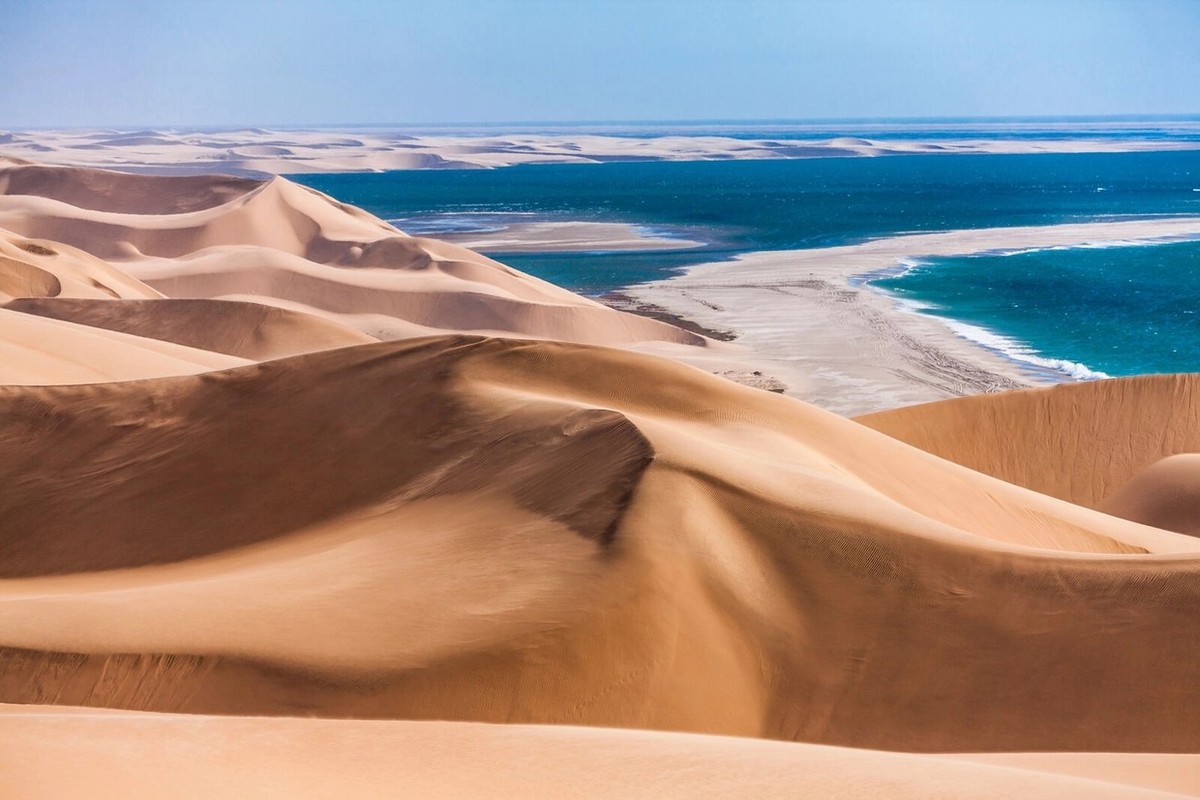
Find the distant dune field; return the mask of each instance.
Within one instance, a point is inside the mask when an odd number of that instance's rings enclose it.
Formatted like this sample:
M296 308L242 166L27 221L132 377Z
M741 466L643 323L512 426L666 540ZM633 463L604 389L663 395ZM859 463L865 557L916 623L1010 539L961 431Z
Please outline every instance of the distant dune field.
M741 160L866 157L918 154L1121 152L1200 149L1200 143L1186 139L1080 137L1067 130L1052 138L1030 138L964 129L957 139L897 137L882 130L880 139L841 136L832 138L754 138L662 132L655 136L574 132L508 134L479 131L471 135L380 129L346 132L318 129L267 130L253 128L229 130L150 130L123 132L108 130L33 130L0 132L0 157L79 166L190 174L219 172L258 176L263 175L427 169L484 169L526 164L591 164L625 161Z

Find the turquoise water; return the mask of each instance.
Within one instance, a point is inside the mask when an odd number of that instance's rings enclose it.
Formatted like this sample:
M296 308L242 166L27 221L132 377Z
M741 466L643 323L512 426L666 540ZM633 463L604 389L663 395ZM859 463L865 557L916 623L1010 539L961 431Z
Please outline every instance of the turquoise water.
M615 221L643 225L659 233L706 243L699 249L629 253L539 254L488 253L512 266L577 291L595 295L664 276L687 265L724 260L745 252L834 246L905 233L1200 214L1200 151L1135 153L1007 155L931 155L779 161L648 162L589 165L529 165L490 170L407 171L372 174L330 174L298 176L302 182L368 210L415 234L490 228L512 219ZM1064 370L1113 374L1200 369L1200 342L1190 309L1200 309L1196 245L1177 244L939 260L876 284L903 297L936 306L928 311L998 334L1001 349L1063 363Z
M1036 250L1011 254L921 259L901 275L872 282L924 312L948 318L957 332L1023 362L1055 368L1077 378L1200 370L1200 241L1146 245Z
M1200 155L1200 151L1121 154L974 155L719 162L653 162L588 165L529 165L490 170L443 170L298 176L304 183L394 222L404 231L430 233L467 228L492 214L526 214L531 218L633 222L709 243L704 249L665 253L493 255L515 267L577 291L597 293L660 277L673 268L716 260L751 251L823 247L907 232L1018 225L1037 225L1156 214L1200 214Z

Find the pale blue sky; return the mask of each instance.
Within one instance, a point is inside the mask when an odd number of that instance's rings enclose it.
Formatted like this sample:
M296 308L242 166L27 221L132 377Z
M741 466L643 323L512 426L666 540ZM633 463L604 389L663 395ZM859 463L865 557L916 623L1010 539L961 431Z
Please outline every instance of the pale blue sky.
M485 0L278 0L0 0L0 128L71 126L269 125L602 120L771 119L951 116L1170 114L1200 113L1200 0Z

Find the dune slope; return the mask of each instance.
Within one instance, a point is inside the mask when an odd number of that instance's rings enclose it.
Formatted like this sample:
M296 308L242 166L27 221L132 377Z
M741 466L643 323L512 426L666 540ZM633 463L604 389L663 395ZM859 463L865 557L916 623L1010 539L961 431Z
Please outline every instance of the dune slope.
M326 351L206 375L119 384L0 390L0 510L13 533L0 555L1 699L175 711L592 724L712 732L907 750L1176 750L1200 744L1192 724L1200 594L1197 541L1115 519L968 471L828 413L655 358L575 345L445 337Z
M119 269L82 251L57 242L32 240L0 229L0 300L21 297L70 297L112 299L160 299L162 295Z
M3 305L8 310L213 351L256 361L376 341L363 333L322 318L285 309L245 302L205 300L130 300L120 301L67 298L22 297Z
M1194 536L1200 536L1200 453L1184 453L1163 458L1138 473L1123 486L1109 495L1098 505L1099 509L1113 515L1145 524Z
M182 799L228 796L309 800L351 797L619 798L836 797L849 800L953 797L968 800L1005 800L1009 798L1176 798L1196 795L1197 782L1143 774L1133 783L1103 782L1083 776L1056 774L1054 759L1030 769L907 755L726 738L568 727L490 726L476 724L215 718L41 709L21 710L10 707L0 714L0 729L12 744L0 756L0 768L11 791L47 798L86 796L99 798L166 796ZM138 769L121 769L128 748L144 756Z
M1173 455L1200 451L1200 374L1138 376L1133 378L1066 384L1052 387L960 398L856 417L860 423L972 469L1075 503L1095 507L1155 461Z
M703 347L705 339L664 323L620 312L518 272L462 247L406 235L367 213L280 178L260 182L218 177L150 177L91 170L14 165L0 168L0 228L27 239L55 242L83 252L175 298L251 297L329 316L380 338L399 338L439 331L473 331L616 345L650 341ZM55 296L56 292L40 291L33 296Z
M15 385L85 384L200 373L248 363L244 359L171 343L24 314L0 306L0 384Z
M242 178L205 175L182 177L170 177L132 174L109 170L24 164L18 162L15 166L30 166L34 169L0 169L0 195L20 195L44 197L83 208L131 214L156 214L189 212L214 207L255 188L261 182Z

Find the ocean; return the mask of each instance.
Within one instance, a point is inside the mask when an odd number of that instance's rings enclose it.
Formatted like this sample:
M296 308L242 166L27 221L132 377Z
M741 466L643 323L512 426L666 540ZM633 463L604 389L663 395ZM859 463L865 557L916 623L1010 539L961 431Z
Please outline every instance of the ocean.
M491 170L446 170L296 176L302 182L389 220L413 234L490 229L514 220L583 220L632 223L660 236L705 242L703 248L612 253L488 253L504 263L582 293L597 295L664 276L689 265L725 260L752 251L832 247L907 233L1200 215L1200 150L1133 153L1002 155L933 155L757 161L661 162L517 166ZM961 334L1028 363L1043 361L1076 378L1200 369L1200 243L1146 244L923 260L871 283L911 310L943 317Z
M1036 249L1005 254L923 259L910 262L902 274L873 282L900 298L910 309L944 317L958 333L1017 359L1054 368L1079 378L1200 370L1200 241L1187 241L1142 245L1118 244L1100 247Z

